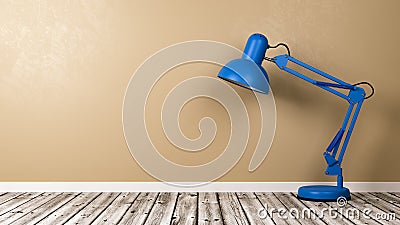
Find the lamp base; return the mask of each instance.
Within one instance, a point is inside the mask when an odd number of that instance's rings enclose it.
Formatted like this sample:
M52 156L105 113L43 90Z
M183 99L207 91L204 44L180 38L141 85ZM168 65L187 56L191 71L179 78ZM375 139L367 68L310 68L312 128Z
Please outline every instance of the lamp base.
M299 199L313 201L323 201L321 202L336 201L340 197L345 197L348 201L350 198L350 193L349 189L345 187L341 188L337 186L317 185L314 185L310 186L303 186L298 189L298 194L297 196Z

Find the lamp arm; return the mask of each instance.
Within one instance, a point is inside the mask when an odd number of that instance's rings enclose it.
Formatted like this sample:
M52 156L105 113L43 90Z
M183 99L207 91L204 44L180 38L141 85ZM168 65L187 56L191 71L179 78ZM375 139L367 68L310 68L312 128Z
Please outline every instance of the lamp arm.
M329 145L324 153L324 157L328 165L325 174L333 176L337 175L338 177L337 182L339 187L343 187L343 181L341 164L353 130L362 105L365 98L365 93L364 89L350 84L343 81L294 58L289 55L285 54L274 57L271 61L275 63L278 67L278 68L304 80L327 91L336 95L348 101L349 105L348 109L341 127ZM286 66L289 61L294 63L334 82L317 81L294 70ZM346 95L334 89L334 88L341 89L345 89L349 90L348 96ZM344 140L338 158L337 156L338 150L343 138L345 131L346 135ZM353 116L352 113L355 106ZM350 125L348 126L349 121L350 121Z

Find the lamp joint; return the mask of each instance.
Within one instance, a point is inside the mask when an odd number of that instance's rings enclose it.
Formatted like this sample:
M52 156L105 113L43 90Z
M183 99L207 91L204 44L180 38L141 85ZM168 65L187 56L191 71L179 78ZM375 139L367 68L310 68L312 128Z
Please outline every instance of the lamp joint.
M351 104L355 104L360 102L364 100L365 96L365 92L363 88L357 87L354 88L356 89L351 89L348 96L349 97L349 101Z

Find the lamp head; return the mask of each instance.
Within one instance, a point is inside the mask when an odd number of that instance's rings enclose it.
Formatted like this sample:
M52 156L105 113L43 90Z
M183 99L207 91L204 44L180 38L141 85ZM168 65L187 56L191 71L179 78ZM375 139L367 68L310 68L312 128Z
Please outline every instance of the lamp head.
M260 34L254 34L249 37L243 54L241 58L233 60L227 63L219 72L218 77L239 86L258 92L266 94L269 92L269 79L266 71L261 65L265 55L265 53L268 48L268 40L264 35Z

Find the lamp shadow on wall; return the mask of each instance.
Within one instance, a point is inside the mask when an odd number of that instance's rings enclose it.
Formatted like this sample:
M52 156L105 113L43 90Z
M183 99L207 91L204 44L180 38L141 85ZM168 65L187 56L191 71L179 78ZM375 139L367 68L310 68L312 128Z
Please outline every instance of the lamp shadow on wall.
M374 107L374 109L381 109L380 111L376 112L379 118L380 124L380 129L372 135L368 129L366 138L371 138L375 141L365 149L361 151L369 152L373 152L373 162L366 162L365 165L366 170L364 176L367 176L374 180L384 182L399 182L398 175L398 171L395 166L399 164L398 160L397 151L399 151L400 123L400 104L389 106L394 102L388 101L381 102L382 107ZM366 121L368 127L368 118ZM369 129L374 129L374 127L370 127Z

